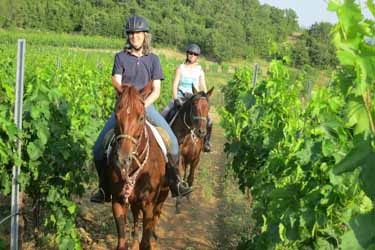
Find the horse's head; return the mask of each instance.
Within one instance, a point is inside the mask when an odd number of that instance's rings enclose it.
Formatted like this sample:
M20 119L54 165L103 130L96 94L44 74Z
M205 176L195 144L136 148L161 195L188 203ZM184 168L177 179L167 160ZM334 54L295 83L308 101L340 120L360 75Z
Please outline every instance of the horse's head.
M214 87L213 87L206 93L203 91L198 92L193 85L193 94L185 104L187 106L184 106L190 110L186 110L190 116L190 120L192 124L192 126L195 131L196 135L202 138L206 135L207 131L207 123L209 108L209 98L212 94Z
M132 162L134 154L136 154L139 146L140 146L142 136L145 130L145 120L146 122L144 100L152 90L152 82L149 82L143 90L139 91L132 85L128 84L124 84L122 87L122 93L116 103L115 109L116 125L115 130L117 142L115 150L118 158L119 165L127 170L130 166Z

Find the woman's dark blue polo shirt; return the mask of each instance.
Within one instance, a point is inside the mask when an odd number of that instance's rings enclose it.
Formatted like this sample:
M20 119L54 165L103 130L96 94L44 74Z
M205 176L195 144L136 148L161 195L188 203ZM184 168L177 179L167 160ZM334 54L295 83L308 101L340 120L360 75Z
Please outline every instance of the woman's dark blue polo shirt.
M114 63L112 72L112 76L116 74L122 74L122 83L129 83L134 85L138 90L143 89L150 80L163 80L164 78L159 58L155 54L151 53L144 55L140 57L137 57L125 51L120 51L115 56Z

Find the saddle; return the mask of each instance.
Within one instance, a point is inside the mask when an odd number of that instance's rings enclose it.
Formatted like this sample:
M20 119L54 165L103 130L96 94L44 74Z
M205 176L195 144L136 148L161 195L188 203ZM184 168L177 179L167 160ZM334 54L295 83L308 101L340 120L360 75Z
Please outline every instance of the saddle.
M165 118L167 122L170 126L172 125L179 112L180 108L175 106L169 111L169 112Z
M193 94L186 92L188 93L184 93L180 92L184 95L183 96L179 98L179 105L174 104L173 108L172 108L166 116L165 118L169 125L171 126L179 113L179 112L186 101L193 96Z
M167 157L169 151L170 153L171 145L171 141L169 137L167 132L163 128L155 126L148 121L146 121L147 127L148 125L151 129L158 144L162 151L165 158L166 162L168 162L168 158ZM110 129L106 134L103 141L104 146L104 150L106 159L109 159L109 156L116 139L116 137L114 129Z

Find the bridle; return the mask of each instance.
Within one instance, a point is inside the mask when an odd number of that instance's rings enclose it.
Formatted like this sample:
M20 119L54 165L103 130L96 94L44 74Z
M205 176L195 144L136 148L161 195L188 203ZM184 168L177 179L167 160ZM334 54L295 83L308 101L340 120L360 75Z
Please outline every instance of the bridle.
M134 151L130 153L131 159L135 160L138 166L139 167L137 171L142 169L147 161L148 160L149 152L149 139L146 124L144 123L142 132L139 138L138 139L134 137L127 134L120 134L116 136L116 143L118 144L120 140L124 139L127 140L131 141L136 147ZM140 154L138 154L138 150L140 146L143 135L145 135L146 143L146 144L143 150ZM141 159L145 156L144 160L141 163Z
M203 120L206 124L207 122L207 117L195 115L193 112L193 101L201 99L205 99L208 103L208 98L204 96L198 95L196 96L194 96L185 103L185 105L190 105L189 114L189 121L191 125L189 126L186 120L186 116L188 112L186 109L183 112L183 122L185 126L189 131L192 139L195 144L196 142L198 137L195 132L196 128L194 126L194 122L198 120Z
M144 122L143 127L141 134L138 139L130 135L126 134L118 134L115 138L115 142L118 149L119 141L123 140L128 140L132 142L135 146L135 150L130 153L131 160L135 162L138 166L138 168L134 170L130 173L126 173L124 168L121 168L118 164L117 166L122 176L125 181L122 192L126 203L128 203L128 199L135 185L136 180L139 173L140 173L147 162L149 157L150 145L150 139L148 133L146 122ZM143 136L146 140L146 143L141 153L138 152ZM143 161L141 160L143 157Z

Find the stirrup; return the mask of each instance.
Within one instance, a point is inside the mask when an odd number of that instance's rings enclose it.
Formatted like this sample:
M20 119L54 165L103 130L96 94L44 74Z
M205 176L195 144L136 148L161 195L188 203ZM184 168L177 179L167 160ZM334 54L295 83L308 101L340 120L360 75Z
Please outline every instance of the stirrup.
M189 194L193 191L191 187L189 187L187 183L184 181L179 181L177 184L177 188L178 196L185 196ZM185 189L185 191L184 191L180 189ZM181 192L182 191L184 192Z
M103 203L108 202L110 201L110 197L106 197L106 196L105 192L103 188L99 188L98 191L97 190L95 194L92 194L95 192L92 192L90 200L90 202L99 203ZM102 196L101 198L103 199L95 199L94 196L98 193L100 192Z
M203 146L203 152L211 152L212 148L212 147L211 143L206 144L206 142Z

